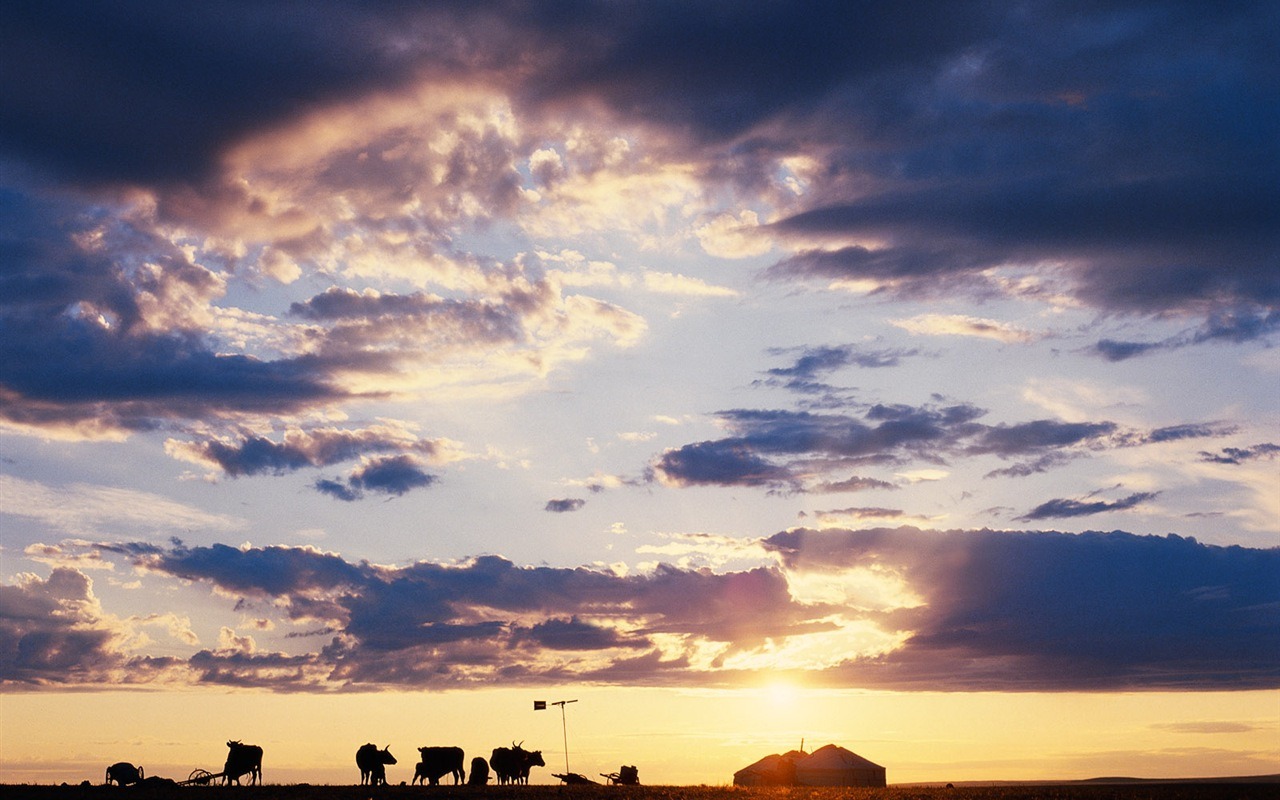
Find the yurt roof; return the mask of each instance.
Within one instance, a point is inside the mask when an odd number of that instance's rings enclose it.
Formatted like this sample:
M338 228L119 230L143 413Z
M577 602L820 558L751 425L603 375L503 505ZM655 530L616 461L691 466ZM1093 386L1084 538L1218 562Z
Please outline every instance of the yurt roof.
M754 772L762 772L771 773L777 770L781 762L786 761L797 761L805 756L799 751L791 751L784 754L772 754L764 757L750 765L739 770L734 774Z
M844 748L833 744L828 744L796 762L797 771L818 770L829 770L871 768L882 769L884 768Z

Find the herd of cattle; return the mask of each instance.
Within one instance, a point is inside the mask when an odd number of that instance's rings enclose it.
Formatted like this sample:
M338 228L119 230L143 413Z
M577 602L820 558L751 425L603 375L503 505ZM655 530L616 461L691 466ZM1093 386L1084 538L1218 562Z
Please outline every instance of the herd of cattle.
M528 751L513 742L513 746L495 748L487 762L482 756L471 759L469 781L464 770L465 753L460 747L419 747L420 760L415 767L413 784L438 785L442 777L451 776L454 784L485 785L489 782L491 770L499 784L527 784L531 768L546 765L540 750ZM251 785L261 783L262 748L237 741L227 741L229 752L222 772L215 775L199 770L186 783L207 783L220 778L224 784L239 783L246 776ZM356 750L356 763L360 771L361 785L386 785L386 766L398 763L388 747L380 748L370 742ZM124 786L148 782L143 767L121 762L107 767L105 783Z
M509 747L500 747L493 750L488 762L482 757L471 758L469 781L466 777L464 750L459 747L419 747L420 760L415 766L413 784L438 785L442 777L451 776L454 784L483 785L488 783L491 770L499 784L527 784L532 767L546 765L541 752L523 750L522 743ZM361 785L386 785L385 766L398 763L387 746L381 749L369 742L357 749L356 760L361 773Z

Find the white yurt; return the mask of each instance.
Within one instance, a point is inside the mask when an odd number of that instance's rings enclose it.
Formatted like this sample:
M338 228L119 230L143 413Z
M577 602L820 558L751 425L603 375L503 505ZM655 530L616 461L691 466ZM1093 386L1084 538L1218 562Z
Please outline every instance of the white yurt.
M829 743L795 762L795 784L805 786L835 786L886 787L886 769L846 749Z

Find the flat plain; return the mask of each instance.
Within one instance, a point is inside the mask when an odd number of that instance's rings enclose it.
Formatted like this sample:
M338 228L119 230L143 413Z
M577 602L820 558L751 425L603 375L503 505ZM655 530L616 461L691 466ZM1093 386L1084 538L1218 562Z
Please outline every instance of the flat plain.
M891 785L885 788L682 786L564 786L553 785L466 787L377 786L288 784L235 787L154 785L125 787L65 785L0 785L0 796L6 800L102 800L134 798L196 800L1274 800L1280 796L1280 776L1194 781L1156 781L1035 783L941 786Z

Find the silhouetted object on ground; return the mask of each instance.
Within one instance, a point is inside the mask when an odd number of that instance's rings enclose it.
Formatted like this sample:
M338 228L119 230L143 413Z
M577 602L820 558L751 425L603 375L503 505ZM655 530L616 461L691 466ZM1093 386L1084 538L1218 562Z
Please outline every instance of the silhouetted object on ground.
M770 755L734 774L734 786L837 786L882 787L886 786L886 772L885 768L834 744L829 744L809 754L799 751Z
M220 774L214 774L205 769L197 768L190 773L186 781L179 784L182 785L197 785L206 786L211 784L213 780L222 777Z
M553 777L557 778L567 785L600 785L596 782L591 780L585 776L577 773L558 774L553 773Z
M490 758L490 766L497 777L499 784L517 783L522 784L527 784L531 768L535 766L545 766L541 751L527 751L522 748L523 741L519 744L513 743L512 749L503 747L494 749Z
M367 784L372 786L387 785L385 766L397 764L397 760L389 751L389 746L379 749L373 743L366 743L357 750L356 757L356 762L361 772L361 785Z
M470 773L468 781L468 786L482 786L487 785L489 778L489 765L483 757L476 756L471 761Z
M620 767L618 772L609 774L601 773L600 775L606 778L608 783L612 785L639 785L638 774L638 769L635 765L627 766L625 765Z
M134 785L136 788L152 790L161 789L165 789L178 786L179 784L174 779L154 776L141 779Z
M420 761L415 767L414 783L424 781L433 786L438 785L440 778L446 775L452 775L454 786L463 783L465 778L464 765L465 754L461 747L419 747Z
M142 766L135 766L127 762L118 762L106 768L105 777L105 783L109 785L114 782L120 786L136 784L145 778Z
M224 785L233 782L240 786L240 778L245 775L249 775L251 785L257 785L261 783L261 767L263 752L262 748L256 745L247 745L237 740L226 742L229 750L222 774Z

